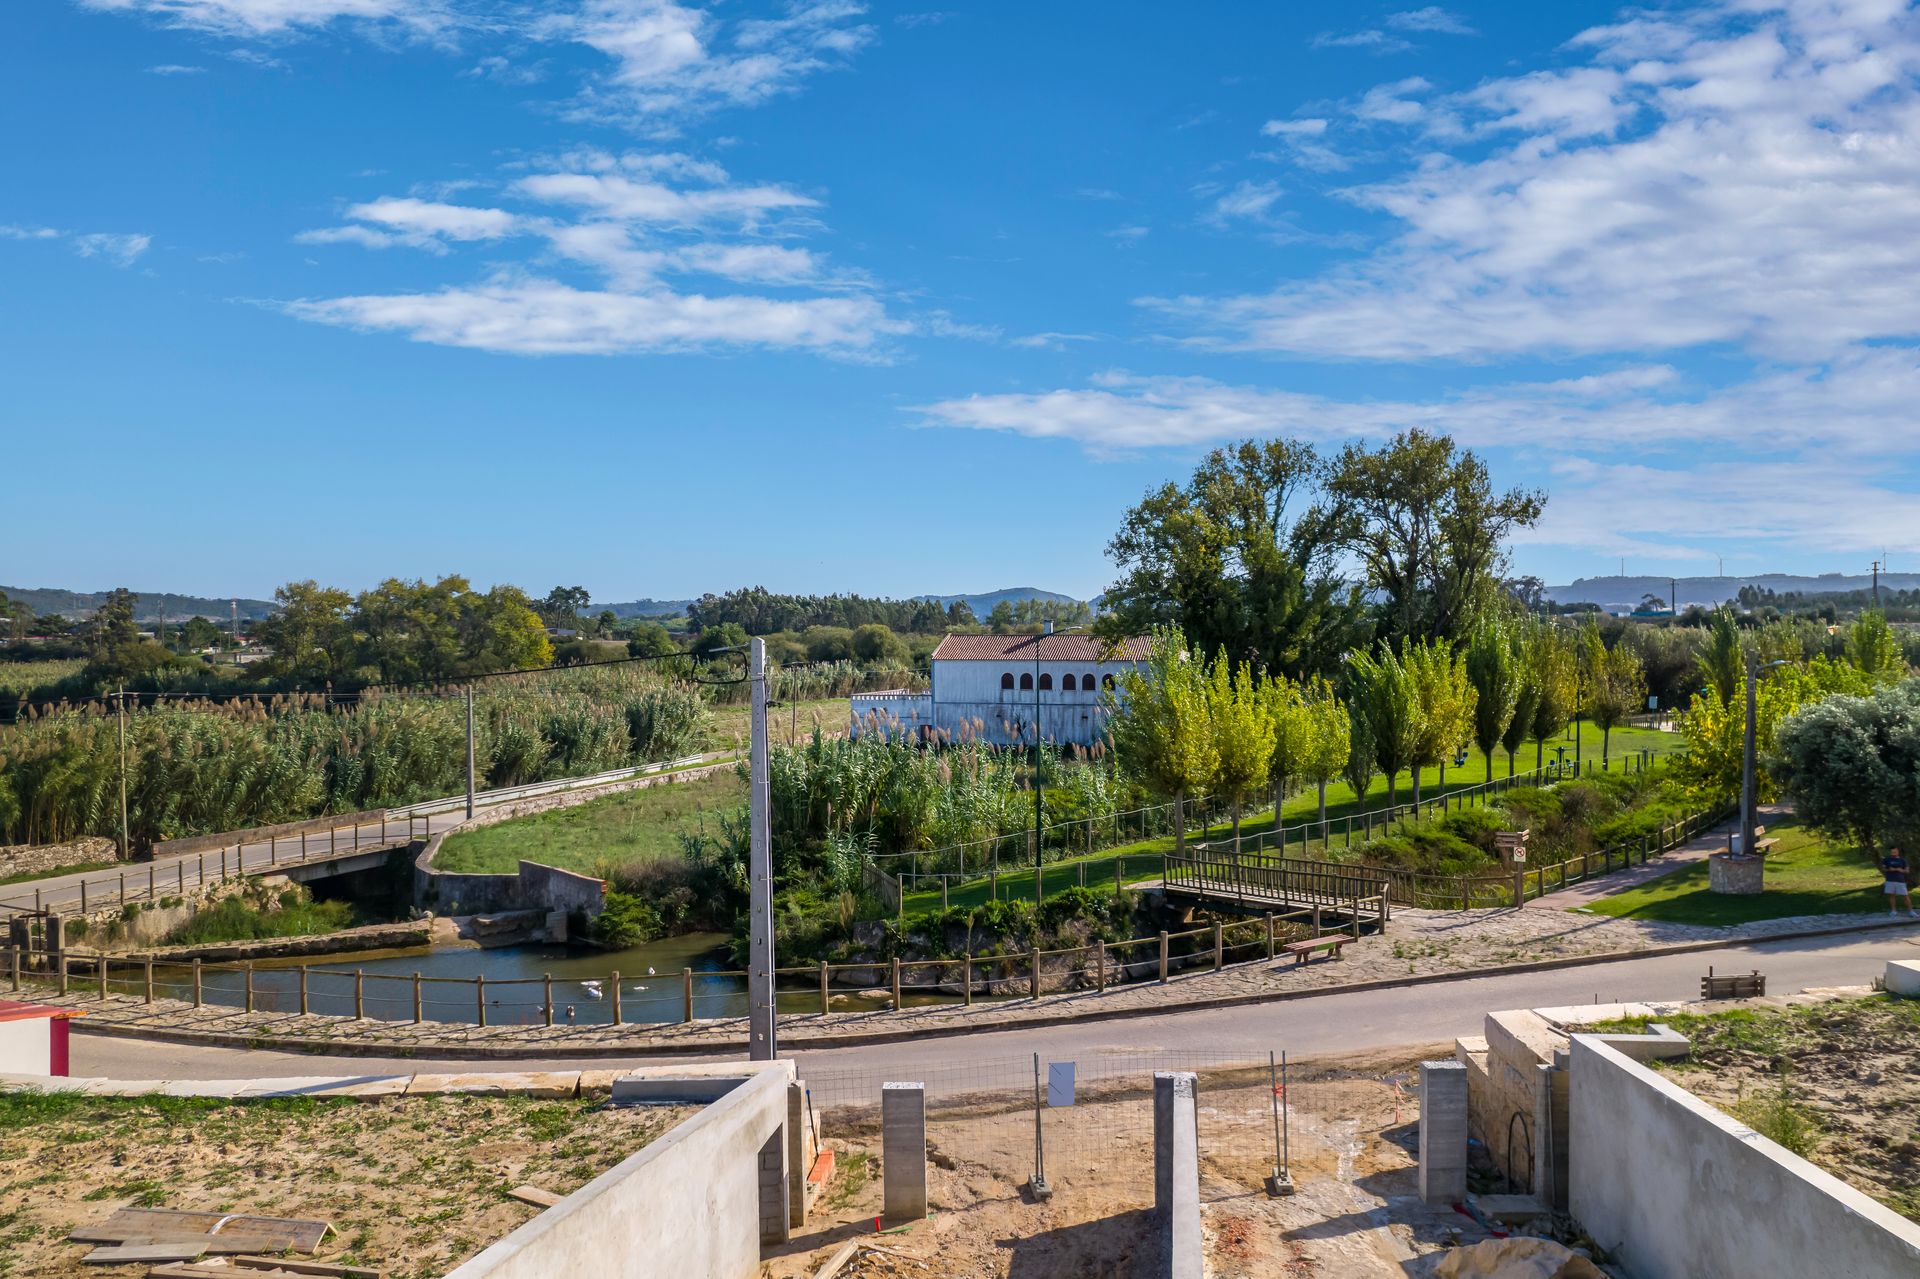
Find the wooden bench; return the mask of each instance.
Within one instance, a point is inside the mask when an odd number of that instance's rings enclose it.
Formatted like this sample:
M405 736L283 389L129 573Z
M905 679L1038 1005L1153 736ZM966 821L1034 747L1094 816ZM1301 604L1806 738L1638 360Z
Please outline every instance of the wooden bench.
M1708 975L1701 979L1701 997L1705 1000L1732 999L1764 996L1766 992L1766 976L1757 970L1744 974L1717 976L1710 967Z
M1296 967L1306 963L1315 951L1331 951L1331 957L1337 959L1341 957L1341 947L1352 939L1344 935L1323 937L1315 940L1305 940L1286 943L1281 947L1284 952L1294 956Z

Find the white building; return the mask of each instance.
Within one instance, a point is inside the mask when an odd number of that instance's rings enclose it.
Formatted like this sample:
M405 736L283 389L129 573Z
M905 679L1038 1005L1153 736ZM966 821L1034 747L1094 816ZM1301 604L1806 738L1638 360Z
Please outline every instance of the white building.
M1037 721L1041 741L1086 748L1102 737L1106 717L1105 698L1122 674L1144 664L1150 652L1149 638L1126 639L1109 653L1106 641L1088 635L1047 633L1039 635L947 635L932 654L930 688L921 694L900 690L853 695L851 699L851 732L905 733L925 739L936 734L947 740L981 740L995 745L1032 744Z

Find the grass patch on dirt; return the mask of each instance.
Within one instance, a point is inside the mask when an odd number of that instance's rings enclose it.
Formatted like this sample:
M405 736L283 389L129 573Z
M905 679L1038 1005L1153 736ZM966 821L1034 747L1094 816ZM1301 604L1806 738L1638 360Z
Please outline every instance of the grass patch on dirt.
M1692 1040L1692 1053L1686 1060L1649 1062L1697 1095L1908 1218L1920 1222L1920 1002L1882 995L1779 1009L1741 1008L1718 1013L1655 1018ZM1643 1031L1648 1018L1597 1026L1606 1031Z
M679 834L702 829L716 834L718 814L735 812L749 801L746 784L731 767L704 777L625 791L581 804L456 833L447 837L434 861L435 870L465 873L512 873L522 858L592 875L600 865L680 855Z
M506 1190L525 1183L567 1194L653 1140L689 1111L669 1109L611 1109L596 1101L464 1096L389 1098L372 1100L297 1098L238 1102L160 1097L97 1098L71 1094L0 1094L0 1276L112 1279L143 1274L145 1266L84 1266L86 1247L65 1241L70 1232L127 1205L324 1219L335 1227L316 1259L384 1269L392 1279L422 1279L441 1274L534 1216L534 1209L506 1198Z
M1613 917L1723 926L1791 916L1868 913L1886 910L1881 877L1870 859L1858 847L1834 843L1806 828L1797 817L1786 815L1768 823L1768 835L1779 839L1765 866L1765 892L1740 896L1712 893L1709 884L1709 866L1703 861L1628 890L1589 902L1586 909Z

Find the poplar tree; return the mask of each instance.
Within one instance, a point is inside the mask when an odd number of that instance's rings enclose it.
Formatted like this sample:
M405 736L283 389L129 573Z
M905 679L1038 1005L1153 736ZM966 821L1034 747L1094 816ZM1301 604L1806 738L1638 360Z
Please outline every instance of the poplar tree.
M1566 726L1572 714L1579 688L1577 666L1572 649L1559 631L1549 626L1537 632L1532 657L1538 692L1528 736L1536 744L1536 771L1543 766L1544 740L1559 734Z
M1413 764L1414 803L1417 808L1421 801L1424 768L1438 763L1443 788L1446 760L1467 740L1473 720L1475 692L1467 674L1464 660L1445 639L1433 639L1419 642L1403 640L1402 663L1412 681L1420 706L1419 724L1414 736Z
M1188 657L1184 634L1175 627L1155 630L1145 671L1129 671L1123 678L1124 701L1110 724L1116 750L1127 767L1154 789L1169 796L1174 806L1176 854L1185 854L1184 804L1189 791L1205 791L1217 773L1219 760L1208 715L1207 678L1200 664Z
M1316 677L1301 688L1303 717L1306 722L1306 735L1310 744L1300 765L1301 774L1317 783L1320 821L1324 840L1327 815L1327 788L1331 779L1339 775L1350 761L1350 719L1347 709L1335 697L1331 684L1323 678Z
M1349 655L1349 673L1352 684L1351 702L1362 709L1375 763L1389 781L1389 806L1397 805L1397 774L1414 763L1424 728L1421 701L1415 681L1398 656L1382 642L1376 655L1362 651Z
M1509 779L1516 774L1515 758L1518 750L1528 738L1541 696L1541 679L1535 655L1541 628L1530 624L1509 629L1509 640L1516 677L1516 694L1514 708L1499 741L1509 757Z
M1493 779L1494 752L1513 723L1522 683L1521 665L1511 628L1495 620L1484 620L1476 629L1465 653L1466 672L1476 695L1472 723L1473 741L1485 757L1485 781L1490 784Z
M1240 847L1242 811L1247 797L1266 785L1274 757L1276 740L1272 715L1272 700L1256 682L1249 662L1233 665L1222 647L1207 680L1207 707L1217 761L1213 783L1215 791L1226 798L1230 806L1235 851Z

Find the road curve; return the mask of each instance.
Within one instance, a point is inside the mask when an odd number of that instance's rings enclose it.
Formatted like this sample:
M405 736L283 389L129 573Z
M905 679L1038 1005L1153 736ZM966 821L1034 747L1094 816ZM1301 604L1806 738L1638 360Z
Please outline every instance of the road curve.
M1060 1060L1080 1054L1149 1050L1176 1054L1184 1050L1255 1058L1282 1047L1295 1056L1323 1057L1400 1046L1450 1042L1456 1036L1478 1033L1483 1012L1506 1008L1636 1000L1696 999L1705 970L1765 972L1773 994L1813 987L1865 984L1882 972L1886 959L1920 959L1920 936L1885 932L1731 946L1715 951L1633 958L1551 972L1484 977L1413 988L1323 994L1266 1005L1152 1015L1124 1020L985 1032L936 1040L805 1051L794 1055L803 1073L842 1070L887 1071L1005 1060L1036 1052ZM649 1058L503 1061L441 1061L425 1057L341 1058L282 1051L176 1045L77 1033L72 1048L72 1074L130 1079L201 1079L438 1071L480 1073L526 1070L605 1069L648 1062ZM677 1054L653 1062L698 1060Z

